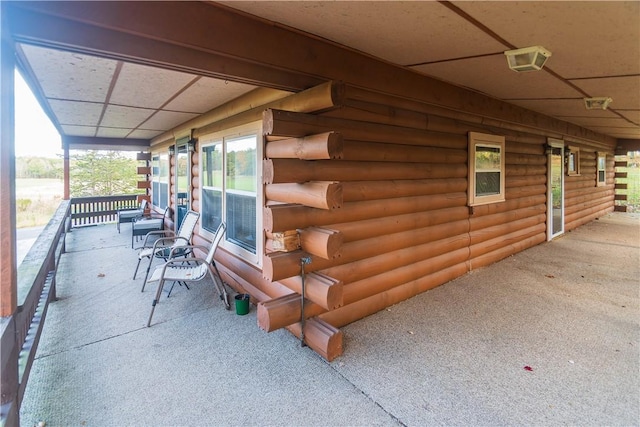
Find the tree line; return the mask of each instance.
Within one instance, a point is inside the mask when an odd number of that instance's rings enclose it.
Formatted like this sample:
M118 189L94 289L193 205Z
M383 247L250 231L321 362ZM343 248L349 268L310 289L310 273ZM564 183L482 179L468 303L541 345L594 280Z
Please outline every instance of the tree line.
M135 194L140 192L136 185L139 178L137 174L138 161L127 157L116 151L103 151L89 150L70 156L70 191L72 197L101 196L121 194ZM63 158L27 157L16 157L16 178L47 179L63 179Z

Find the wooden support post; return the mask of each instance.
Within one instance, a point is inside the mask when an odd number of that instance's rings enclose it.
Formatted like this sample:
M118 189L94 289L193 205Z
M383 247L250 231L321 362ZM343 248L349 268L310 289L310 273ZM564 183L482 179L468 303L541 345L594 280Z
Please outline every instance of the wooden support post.
M343 158L343 139L341 134L336 132L327 132L319 134L299 138L292 138L268 142L265 149L267 158L288 158L306 160L339 159Z
M70 165L69 148L69 144L63 140L63 179L64 190L63 200L70 200Z
M0 2L0 91L1 95L0 100L0 317L5 319L0 325L0 405L2 412L0 419L5 426L20 425L19 414L20 405L19 378L18 372L20 345L16 328L17 296L16 216L15 205L15 107L14 85L15 59L14 43L9 32L9 25L5 2Z
M265 187L265 195L268 200L286 203L292 203L320 209L335 209L341 207L343 201L342 190L342 186L339 182L323 181L315 181L298 184L294 183L268 184Z
M15 313L17 306L17 288L16 239L15 184L15 110L14 83L15 53L12 40L8 28L7 16L5 12L5 4L1 4L0 17L1 21L0 50L0 87L2 95L0 99L0 317L8 317Z

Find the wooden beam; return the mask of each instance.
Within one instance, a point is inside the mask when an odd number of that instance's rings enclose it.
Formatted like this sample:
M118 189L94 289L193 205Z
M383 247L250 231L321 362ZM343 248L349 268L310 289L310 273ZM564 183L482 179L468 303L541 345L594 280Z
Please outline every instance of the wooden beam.
M343 138L341 134L336 132L325 132L320 134L307 136L300 138L292 138L272 141L267 144L265 149L267 158L292 158L306 160L341 159L343 156Z
M311 181L313 182L295 183L287 183L269 184L265 185L265 195L268 200L286 203L291 203L298 204L309 207L328 210L340 208L343 202L342 191L342 184L338 182L326 181Z
M300 244L303 251L324 259L330 260L339 256L340 254L344 239L342 233L338 231L320 227L307 227L299 231Z
M264 134L271 140L275 139L303 137L329 131L340 131L345 140L363 141L396 144L459 149L466 150L468 144L466 135L460 135L394 126L368 122L362 122L344 119L328 117L274 109L270 109L263 112Z
M232 51L241 47L239 30L250 31L250 21L200 2L117 2L59 2L55 5L42 1L29 4L15 4L11 9L11 30L18 41L126 61L256 85L288 90L299 90L315 86L329 79L323 79L270 64L269 60L262 62L253 57L259 50L260 39L270 33L266 27L267 32L256 38L257 33L245 34L251 37L253 41L246 41L251 47L251 54L243 57L241 53ZM190 31L176 31L175 22L188 22ZM211 46L211 42L219 36L224 43L219 46ZM270 47L285 45L278 42ZM228 34L236 34L232 40Z
M308 300L313 302L326 310L331 310L339 307L343 305L343 282L323 274L313 272L305 275L305 296ZM300 275L297 275L278 281L282 284L286 286L297 294L301 295L302 291L302 279Z
M290 325L300 321L302 311L301 296L295 292L287 295L259 303L257 307L257 318L258 326L265 331L270 332ZM305 318L313 317L326 311L324 308L310 301L305 301Z
M312 349L330 362L334 360L342 354L344 350L343 341L344 340L342 331L325 321L319 318L314 318L306 320L304 328L305 338L305 343ZM297 337L301 336L301 331L300 324L295 324L286 328Z
M297 229L312 226L325 226L331 224L360 221L369 219L435 210L466 205L467 201L466 193L461 192L457 193L441 194L422 196L396 198L391 204L387 199L367 201L345 203L341 209L331 211L315 209L297 205L280 205L268 206L264 208L263 223L264 229L271 232Z
M63 145L67 145L70 150L86 150L88 149L103 150L134 151L144 151L149 149L150 145L150 140L141 139L92 137L72 136L63 136Z
M292 159L265 159L263 163L263 184L317 181L329 181L333 180L342 182L353 181L364 181L428 179L457 178L464 178L467 174L467 167L465 163L453 164L419 163L405 162L368 162L323 160L311 161ZM512 165L507 165L505 172L509 173L509 167L517 167ZM531 169L530 174L538 173L538 170ZM544 166L531 166L528 168L544 168Z

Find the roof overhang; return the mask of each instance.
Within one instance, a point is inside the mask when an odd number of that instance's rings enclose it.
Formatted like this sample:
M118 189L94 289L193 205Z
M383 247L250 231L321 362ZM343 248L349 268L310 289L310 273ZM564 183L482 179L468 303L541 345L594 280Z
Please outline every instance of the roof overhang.
M109 138L93 137L71 136L62 136L62 142L63 146L67 146L69 150L104 150L127 151L148 151L150 147L150 140L125 138Z

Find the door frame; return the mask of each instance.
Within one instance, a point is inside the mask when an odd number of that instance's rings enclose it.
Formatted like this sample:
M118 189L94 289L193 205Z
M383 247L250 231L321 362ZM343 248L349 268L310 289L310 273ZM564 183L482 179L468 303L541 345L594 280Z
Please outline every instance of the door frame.
M561 210L562 210L560 231L553 233L553 217L552 182L552 150L547 150L547 241L549 241L560 235L564 234L565 228L565 223L564 219L565 215L565 179L564 160L565 148L564 141L559 139L548 138L548 146L552 148L559 148L560 152L562 169L561 176L561 185L562 189L561 196Z

